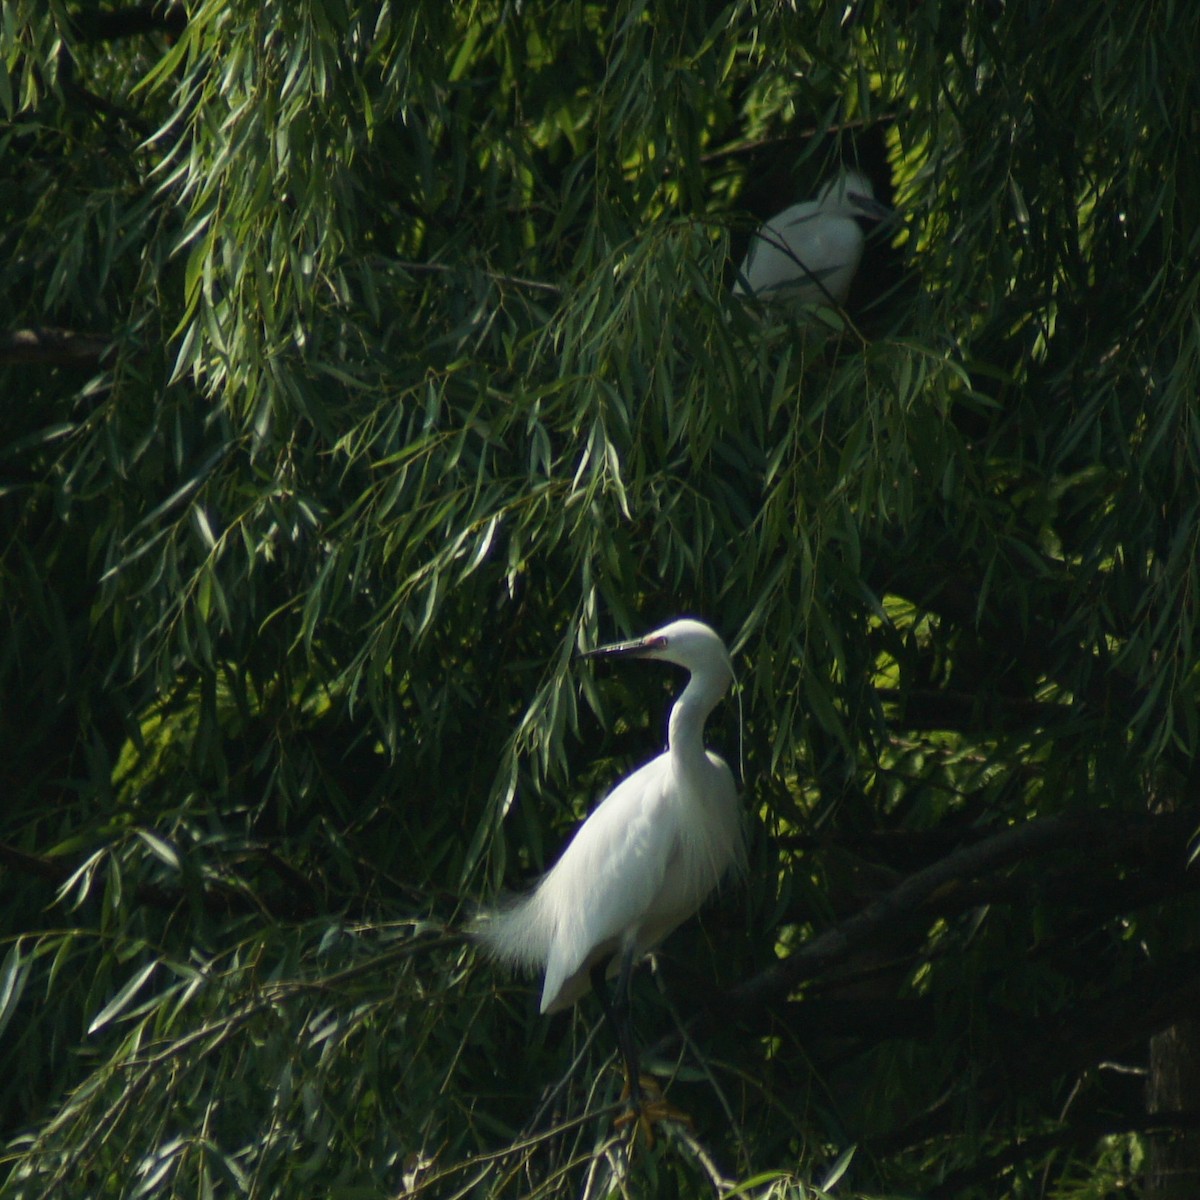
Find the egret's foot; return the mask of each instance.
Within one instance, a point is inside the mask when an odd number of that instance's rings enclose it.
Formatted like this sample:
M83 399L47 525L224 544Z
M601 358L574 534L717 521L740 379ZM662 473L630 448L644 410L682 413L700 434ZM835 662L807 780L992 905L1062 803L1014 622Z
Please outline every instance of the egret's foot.
M653 1148L655 1141L654 1126L660 1122L671 1121L686 1125L690 1130L695 1125L689 1114L673 1105L667 1100L657 1079L649 1074L640 1074L638 1080L638 1098L634 1100L630 1081L627 1076L620 1099L628 1105L627 1110L615 1119L614 1125L618 1128L634 1124L633 1142L637 1140L637 1132L641 1132L648 1148Z

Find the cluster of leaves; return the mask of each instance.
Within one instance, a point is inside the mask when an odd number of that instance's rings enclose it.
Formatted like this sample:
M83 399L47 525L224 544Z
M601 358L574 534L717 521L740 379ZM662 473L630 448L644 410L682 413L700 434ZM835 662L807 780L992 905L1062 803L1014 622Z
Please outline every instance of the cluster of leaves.
M4 352L7 407L0 425L4 956L0 977L7 1195L304 1194L688 1194L741 1177L746 1194L807 1197L827 1188L1032 1197L1053 1176L1063 1196L1099 1196L1137 1173L1147 1122L1138 1097L1101 1063L1143 1064L1146 1039L1195 1005L1196 886L1185 866L1196 779L1200 448L1194 68L1200 17L1172 4L924 4L902 20L882 5L501 3L211 0L130 8L14 0L0 23L6 329L84 333L103 348L88 360ZM526 987L499 981L451 931L466 904L532 877L625 762L658 746L667 691L651 672L595 679L572 664L573 649L683 613L705 615L738 649L742 716L714 720L711 739L741 754L752 834L752 880L677 939L637 1008L701 1124L627 1163L609 1121L616 1096L588 1017L537 1021ZM899 218L873 242L848 312L778 313L729 300L730 269L752 224L856 158L895 195Z

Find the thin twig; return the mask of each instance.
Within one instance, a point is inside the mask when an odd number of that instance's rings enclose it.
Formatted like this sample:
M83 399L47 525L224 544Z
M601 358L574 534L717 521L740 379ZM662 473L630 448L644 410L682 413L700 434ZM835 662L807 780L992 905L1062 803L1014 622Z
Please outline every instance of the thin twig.
M561 295L563 290L560 286L540 281L513 276L489 270L480 270L484 276L494 281L546 292L555 295ZM416 273L455 274L462 272L464 267L434 262L420 262L409 260L397 260L394 265Z

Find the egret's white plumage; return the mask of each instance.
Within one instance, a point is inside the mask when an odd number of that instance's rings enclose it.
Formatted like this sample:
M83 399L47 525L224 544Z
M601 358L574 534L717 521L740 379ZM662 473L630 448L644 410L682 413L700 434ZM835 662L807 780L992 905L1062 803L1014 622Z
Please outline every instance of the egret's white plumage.
M865 236L855 217L880 220L890 211L876 201L870 181L857 171L847 171L823 187L815 200L794 205L766 221L753 236L733 289L735 295L751 294L762 300L778 300L801 304L833 300L840 304L847 298L852 280L862 258Z
M587 989L592 968L612 957L608 974L649 951L698 908L730 867L743 868L745 855L734 780L727 763L703 747L704 720L733 681L729 655L717 633L699 621L679 619L637 640L588 652L587 656L654 658L676 664L690 671L690 679L670 712L667 750L620 782L586 820L560 858L532 893L483 920L476 934L495 958L530 969L545 968L541 1012L554 1012L574 1004Z

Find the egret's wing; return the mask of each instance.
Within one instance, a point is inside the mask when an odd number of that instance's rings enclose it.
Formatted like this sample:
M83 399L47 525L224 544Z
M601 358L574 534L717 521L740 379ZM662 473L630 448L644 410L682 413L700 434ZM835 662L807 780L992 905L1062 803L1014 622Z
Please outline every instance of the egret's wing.
M854 220L846 217L836 217L822 220L805 249L805 266L835 300L841 301L845 299L852 278L862 257L865 239L862 231Z
M794 230L790 241L787 232L790 209L764 224L752 237L746 256L741 266L735 290L744 290L755 295L769 292L804 277L803 271L797 264L794 244L796 236ZM808 218L799 216L798 221L802 222Z
M579 989L566 986L598 960L613 951L646 920L660 891L667 867L679 844L678 807L670 801L670 765L665 754L638 770L619 785L590 816L544 882L545 902L553 908L555 931L548 957L542 999L542 1012L570 1003Z
M809 205L800 205L773 218L752 238L750 249L740 271L751 292L763 298L784 295L806 301L819 301L827 292L839 301L843 298L862 254L863 234L851 218L811 211Z

